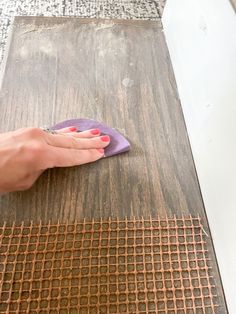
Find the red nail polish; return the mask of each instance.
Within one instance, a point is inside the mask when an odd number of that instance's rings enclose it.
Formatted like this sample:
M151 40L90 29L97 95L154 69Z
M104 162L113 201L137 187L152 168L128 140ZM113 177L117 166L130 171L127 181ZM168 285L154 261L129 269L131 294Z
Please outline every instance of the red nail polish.
M92 135L96 135L100 134L100 130L98 129L94 129L90 131Z
M100 148L102 149L96 149L100 152L98 153L104 154L104 149Z
M77 130L77 128L75 127L71 127L68 129L72 132L78 131Z
M109 136L105 135L103 136L101 136L101 140L104 142L109 142L110 140Z

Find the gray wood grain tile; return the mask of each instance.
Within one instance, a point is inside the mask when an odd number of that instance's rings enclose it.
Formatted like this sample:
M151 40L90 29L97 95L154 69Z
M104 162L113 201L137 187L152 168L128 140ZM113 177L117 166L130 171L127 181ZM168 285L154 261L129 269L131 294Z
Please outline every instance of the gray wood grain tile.
M200 215L207 232L209 231L180 103L168 52L160 21L96 20L83 19L19 17L14 22L13 35L6 65L0 98L1 113L0 118L1 132L28 126L52 125L65 119L80 117L96 119L120 130L131 142L132 148L129 153L103 160L93 164L64 169L55 169L45 172L32 189L25 192L8 194L0 198L0 213L1 221L41 221L57 220L61 221L88 218L160 215ZM211 240L209 237L209 246L214 265L214 274L220 297L221 313L226 313L223 295Z

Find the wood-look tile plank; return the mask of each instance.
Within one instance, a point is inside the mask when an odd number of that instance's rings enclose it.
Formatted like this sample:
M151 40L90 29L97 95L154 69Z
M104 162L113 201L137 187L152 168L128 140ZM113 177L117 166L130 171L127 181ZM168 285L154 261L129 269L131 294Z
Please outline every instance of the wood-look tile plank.
M0 98L1 113L0 118L0 130L7 131L28 126L52 125L65 119L86 117L103 121L121 131L131 142L133 149L128 153L80 167L61 169L53 169L44 173L38 181L29 191L13 193L0 197L0 213L1 221L16 222L33 220L46 222L50 220L71 221L75 219L88 218L160 215L200 215L207 233L209 232L203 204L188 139L172 68L160 21L155 22L143 21L102 20L62 18L17 17L14 22L11 42L2 83ZM210 236L208 242L213 264L213 272L220 298L220 313L226 313L223 294Z
M48 219L58 218L71 219L82 217L117 216L151 214L160 214L203 213L203 207L175 83L167 49L160 22L136 21L103 21L60 18L48 18L20 17L15 20L12 40L8 56L0 99L2 111L0 119L1 130L5 131L28 126L52 125L56 122L69 118L83 117L94 118L120 130L128 137L132 145L130 153L102 160L94 164L68 169L56 169L46 172L34 187L28 192L10 194L1 198L0 203L1 212L8 211L9 205L19 219L33 218Z

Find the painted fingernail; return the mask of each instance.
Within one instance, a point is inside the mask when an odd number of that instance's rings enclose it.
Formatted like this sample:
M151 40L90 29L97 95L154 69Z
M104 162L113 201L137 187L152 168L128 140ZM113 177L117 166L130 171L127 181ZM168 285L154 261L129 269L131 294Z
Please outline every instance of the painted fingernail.
M110 137L106 135L102 136L101 135L101 140L104 142L109 142L110 141Z
M89 132L93 135L97 135L100 134L100 130L98 129L94 129Z
M102 149L96 149L100 152L98 153L104 154L104 149L100 148Z
M77 130L77 128L75 127L71 127L68 129L72 132L78 131Z

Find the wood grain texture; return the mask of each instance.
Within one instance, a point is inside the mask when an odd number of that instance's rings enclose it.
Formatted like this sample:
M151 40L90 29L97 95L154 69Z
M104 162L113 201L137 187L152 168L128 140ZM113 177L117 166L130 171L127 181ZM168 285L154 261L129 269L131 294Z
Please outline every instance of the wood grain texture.
M2 83L0 102L1 109L0 122L1 132L28 126L53 125L57 122L71 118L90 118L102 121L119 130L131 141L132 148L129 153L101 160L95 163L78 167L46 171L29 191L0 196L0 211L1 221L16 222L33 220L46 222L58 220L63 221L84 218L116 217L158 215L180 215L184 214L200 215L205 229L209 233L206 217L182 113L170 60L160 22L111 20L95 20L85 19L18 17L14 22L11 42ZM220 313L226 313L223 294L212 245L209 237L209 248L214 265L213 269L220 296Z
M5 71L1 95L1 112L0 123L2 132L28 126L50 125L68 118L84 117L96 119L120 130L131 141L132 149L129 153L100 161L94 164L68 169L56 169L46 172L34 187L28 192L10 194L0 199L1 214L10 207L18 219L72 219L84 216L88 217L138 215L147 214L203 214L203 207L175 83L167 49L160 23L140 21L103 21L60 18L19 18L15 20L12 40Z

